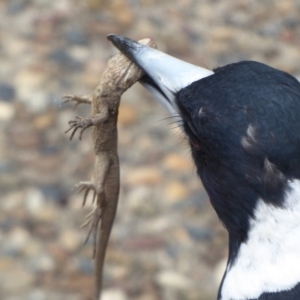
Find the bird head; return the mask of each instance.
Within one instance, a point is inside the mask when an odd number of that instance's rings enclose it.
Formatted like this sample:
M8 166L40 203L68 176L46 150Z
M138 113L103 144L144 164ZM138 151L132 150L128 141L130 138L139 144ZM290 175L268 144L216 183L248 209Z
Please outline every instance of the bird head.
M219 296L220 299L256 299L263 293L290 289L300 281L300 274L293 274L286 282L281 275L293 268L294 262L289 259L291 253L300 251L300 243L296 242L300 233L300 116L300 84L293 76L258 62L245 61L228 65L211 71L185 62L124 37L111 35L107 38L126 56L140 67L145 73L140 82L159 100L180 123L189 141L193 158L200 178L219 217L229 231L229 256L228 265ZM274 273L277 265L279 272ZM260 253L267 254L260 258ZM270 276L263 276L268 271ZM249 286L248 282L252 282L253 286ZM294 261L300 262L298 258Z

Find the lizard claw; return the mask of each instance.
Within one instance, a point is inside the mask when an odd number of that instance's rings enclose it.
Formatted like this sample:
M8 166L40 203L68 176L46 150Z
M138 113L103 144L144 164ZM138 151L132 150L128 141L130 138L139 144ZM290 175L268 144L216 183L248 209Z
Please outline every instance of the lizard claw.
M86 221L79 227L82 228L89 226L89 229L87 235L83 244L83 246L87 243L91 235L93 236L93 258L95 257L97 236L98 225L101 219L103 212L105 208L105 200L100 197L100 204L99 206L97 202L97 206L93 208L93 210L85 217ZM73 187L77 189L77 193L79 193L85 190L84 197L82 205L83 207L85 204L89 193L92 189L94 192L93 198L92 202L94 203L97 195L96 188L93 182L91 181L82 181L80 182Z
M94 191L92 203L94 203L96 196L96 189L94 183L90 181L82 181L75 185L74 188L77 189L77 193L79 193L85 190L82 206L82 208L85 204L89 193L92 189Z
M78 116L77 115L75 120L70 120L69 123L69 129L64 132L67 133L72 130L73 130L70 137L70 141L73 138L76 132L79 128L81 128L79 138L81 140L83 132L89 127L93 125L93 124L91 120L92 119L86 118L85 118Z
M103 209L99 209L101 208L97 206L86 216L86 222L81 225L80 228L83 228L89 225L90 225L90 227L88 233L84 242L83 245L85 245L89 239L92 233L93 233L93 241L94 247L93 254L93 258L95 257L96 245L96 241L97 237L96 237L98 225L100 220L101 220Z
M65 100L62 103L62 105L70 102L75 102L75 104L73 108L73 112L80 104L87 103L91 104L91 100L87 97L85 96L79 97L81 96L68 95L64 95L63 97L62 95L62 100Z

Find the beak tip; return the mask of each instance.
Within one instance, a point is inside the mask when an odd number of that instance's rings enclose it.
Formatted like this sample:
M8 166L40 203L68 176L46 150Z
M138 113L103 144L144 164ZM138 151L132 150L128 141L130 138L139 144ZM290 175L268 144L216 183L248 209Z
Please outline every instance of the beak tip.
M115 34L108 34L107 37L108 40L112 42L116 40L119 36Z
M118 46L116 46L120 44L120 38L122 38L118 35L114 34L109 34L108 36L107 34L107 38L111 43L112 41L112 44L118 48Z
M139 50L145 45L142 45L135 41L126 37L120 36L116 34L109 34L107 37L108 40L112 42L112 44L126 56L131 60L135 61L135 54L139 52Z

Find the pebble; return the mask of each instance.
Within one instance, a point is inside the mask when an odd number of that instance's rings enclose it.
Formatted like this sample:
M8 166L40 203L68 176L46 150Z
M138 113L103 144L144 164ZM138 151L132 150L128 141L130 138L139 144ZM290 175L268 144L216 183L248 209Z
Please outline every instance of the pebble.
M163 194L163 198L171 202L175 202L182 201L189 197L189 191L186 185L185 185L179 181L174 181L167 182L164 188Z
M187 277L177 272L170 270L163 270L156 275L156 280L158 284L164 288L168 288L178 290L188 290L192 288L192 281Z
M126 295L122 290L114 289L105 289L103 291L101 299L104 300L126 300L128 299ZM100 300L100 298L98 299Z
M55 270L56 265L54 260L51 256L46 253L43 253L31 258L29 262L29 266L30 266L33 272L51 272Z
M141 185L143 186L138 186L130 190L127 196L128 201L127 204L128 206L131 211L136 212L140 211L144 207L145 201L149 200L149 196L151 195L151 191L149 187L145 186Z
M5 257L0 257L0 273L3 273L8 271L12 269L14 266L15 261L11 258Z
M4 273L6 274L1 274L0 277L0 287L1 293L7 293L16 295L21 293L27 290L29 286L33 285L35 281L35 278L33 274L24 268L22 267L16 267L9 270Z
M198 225L199 226L195 225L188 224L184 226L187 231L192 238L200 242L202 242L211 238L211 232L202 228Z
M26 209L28 213L34 221L35 220L41 222L53 222L53 220L56 220L57 213L56 209L52 203L46 201L43 194L40 190L36 189L32 189L27 192L27 193L25 197Z
M33 239L29 242L31 243L27 243L26 247L24 247L23 251L22 251L25 257L32 258L36 257L38 255L43 251L45 251L45 249L40 241L35 239L34 241Z
M94 272L94 261L90 259L90 257L88 258L81 258L79 261L79 267L78 265L80 272L82 272L86 274L93 274Z
M13 15L17 14L21 12L26 8L27 4L27 3L21 0L16 0L18 1L9 2L7 8L6 7L6 12L11 15Z
M23 155L19 155L21 156L15 158L17 162L19 160L20 162L25 161L29 158L31 158L35 155L35 151L33 149L35 149L39 146L41 141L39 136L37 132L33 131L32 128L29 128L24 124L22 129L21 127L17 128L13 128L13 130L11 130L10 142L13 146L18 147L23 150ZM31 151L25 152L25 150L28 150L31 149L34 151Z
M138 118L138 113L136 109L132 106L128 104L124 104L122 101L119 108L118 124L125 126L131 125L135 123L137 123L136 122Z
M9 122L13 117L15 113L15 109L13 105L9 103L1 102L0 100L0 123L1 121L5 122Z
M48 111L46 111L46 112L39 115L33 120L33 124L38 131L41 131L46 130L52 126L54 125L54 123L56 116L56 112L55 112L52 110Z
M73 252L77 250L82 244L82 238L80 233L78 229L68 229L61 232L61 233L59 237L59 242L62 247L67 251L69 252Z
M89 42L88 37L86 32L84 32L82 28L80 28L72 26L66 33L65 36L69 44L80 45L86 46L88 43Z
M46 73L43 69L29 68L24 68L24 69L17 73L16 77L14 79L14 83L16 90L18 99L26 101L30 98L31 94L34 90L39 89L45 82L47 78L47 74Z
M15 95L16 95L15 89L13 85L5 83L1 83L0 81L0 101L3 101L8 102L15 99Z
M89 50L85 47L79 46L75 46L71 48L69 52L74 60L81 62L84 62L89 58L90 54Z
M194 165L192 162L192 158L187 154L184 156L177 153L171 153L167 154L163 161L165 167L173 171L177 171L182 172L187 171L191 171L195 169Z
M5 201L0 201L0 204L1 210L7 212L5 213L12 212L22 206L24 202L24 195L22 192L18 191L14 191L12 192L7 194L5 198Z
M147 166L143 167L138 167L132 170L126 174L126 178L124 178L125 182L129 185L133 186L142 185L154 185L159 183L162 179L162 174L161 172L158 168Z
M81 71L82 67L82 63L78 60L76 59L67 52L66 49L60 48L56 48L58 49L54 49L50 56L51 60L55 63L56 63L58 67L63 68L68 71L71 72Z
M221 259L223 260L219 261L214 270L214 278L216 285L219 285L222 280L223 276L227 266L227 259Z
M45 208L45 199L42 193L39 189L35 188L32 188L28 190L25 196L25 203L27 211L31 216L36 217L40 216L40 215Z
M43 290L39 288L37 288L31 291L30 292L27 297L27 300L46 300L47 298L46 292Z
M2 248L1 252L9 256L11 256L20 255L26 247L31 241L31 237L29 232L25 229L21 227L16 227L11 231L6 239L5 243Z

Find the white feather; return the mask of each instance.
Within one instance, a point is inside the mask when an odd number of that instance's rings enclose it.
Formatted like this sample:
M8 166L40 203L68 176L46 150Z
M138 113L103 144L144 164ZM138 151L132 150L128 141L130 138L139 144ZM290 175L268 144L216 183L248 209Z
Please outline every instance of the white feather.
M283 209L266 203L260 199L257 204L254 214L255 217L250 221L250 228L247 242L241 245L236 259L232 265L228 265L221 292L221 300L237 300L256 299L263 293L280 291L292 289L296 284L300 282L300 180L294 180L289 182L290 191L286 195Z

